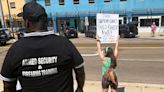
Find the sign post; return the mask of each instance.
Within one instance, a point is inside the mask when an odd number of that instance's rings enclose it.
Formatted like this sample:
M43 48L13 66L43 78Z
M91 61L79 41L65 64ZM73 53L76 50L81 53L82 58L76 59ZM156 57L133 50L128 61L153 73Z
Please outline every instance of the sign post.
M100 37L100 39L101 43L115 43L117 40L119 32L119 15L117 14L106 14L98 13L97 16L97 22L96 20L97 24L97 33Z
M85 17L85 21L86 31L88 31L89 22L88 17Z

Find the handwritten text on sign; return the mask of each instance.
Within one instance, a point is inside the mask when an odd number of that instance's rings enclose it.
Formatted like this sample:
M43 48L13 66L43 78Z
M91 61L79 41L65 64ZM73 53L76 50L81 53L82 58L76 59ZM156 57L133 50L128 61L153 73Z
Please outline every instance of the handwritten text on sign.
M100 41L101 39L101 43L107 43L111 42L109 43L113 42L116 42L118 34L119 28L119 15L117 14L97 14L97 34L101 37Z

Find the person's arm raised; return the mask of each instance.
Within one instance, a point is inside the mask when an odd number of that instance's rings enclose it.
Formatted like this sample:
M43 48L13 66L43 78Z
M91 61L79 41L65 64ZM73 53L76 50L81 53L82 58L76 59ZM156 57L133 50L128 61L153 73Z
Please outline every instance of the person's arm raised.
M102 52L101 47L100 37L97 35L96 34L97 44L97 50L99 55L102 60L103 62L105 58Z
M118 50L119 40L119 36L118 36L115 46L114 54L117 59L118 56Z

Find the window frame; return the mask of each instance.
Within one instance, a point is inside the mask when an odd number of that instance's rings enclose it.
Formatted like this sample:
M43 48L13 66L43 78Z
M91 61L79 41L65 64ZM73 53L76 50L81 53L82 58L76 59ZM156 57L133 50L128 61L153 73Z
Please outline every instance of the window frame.
M91 4L95 3L95 0L88 0L88 3Z
M80 4L80 0L75 1L77 0L73 0L73 4Z
M105 3L108 3L112 1L113 0L104 0Z
M14 2L10 2L10 8L12 9L16 8L16 3Z
M63 3L62 0L59 0L59 5L65 5L65 0L63 0ZM61 1L61 2L60 3L60 1Z
M126 2L128 0L120 0L120 2Z
M44 0L45 2L45 7L46 6L50 6L51 4L51 0ZM50 1L48 2L45 1Z

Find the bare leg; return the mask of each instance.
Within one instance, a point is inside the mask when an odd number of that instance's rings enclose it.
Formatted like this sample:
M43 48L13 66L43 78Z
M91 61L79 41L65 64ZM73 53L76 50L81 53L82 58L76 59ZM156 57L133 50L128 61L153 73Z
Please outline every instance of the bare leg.
M108 89L102 89L102 92L108 92Z
M151 31L151 37L153 37L153 31Z
M152 32L153 34L153 38L154 36L154 31Z
M117 90L115 89L111 89L111 92L117 92Z
M153 30L152 32L152 37L156 36L155 35L155 32Z
M117 86L118 84L118 80L116 75L114 71L114 73L116 84ZM111 92L117 92L117 88L115 89L114 90L112 87Z

